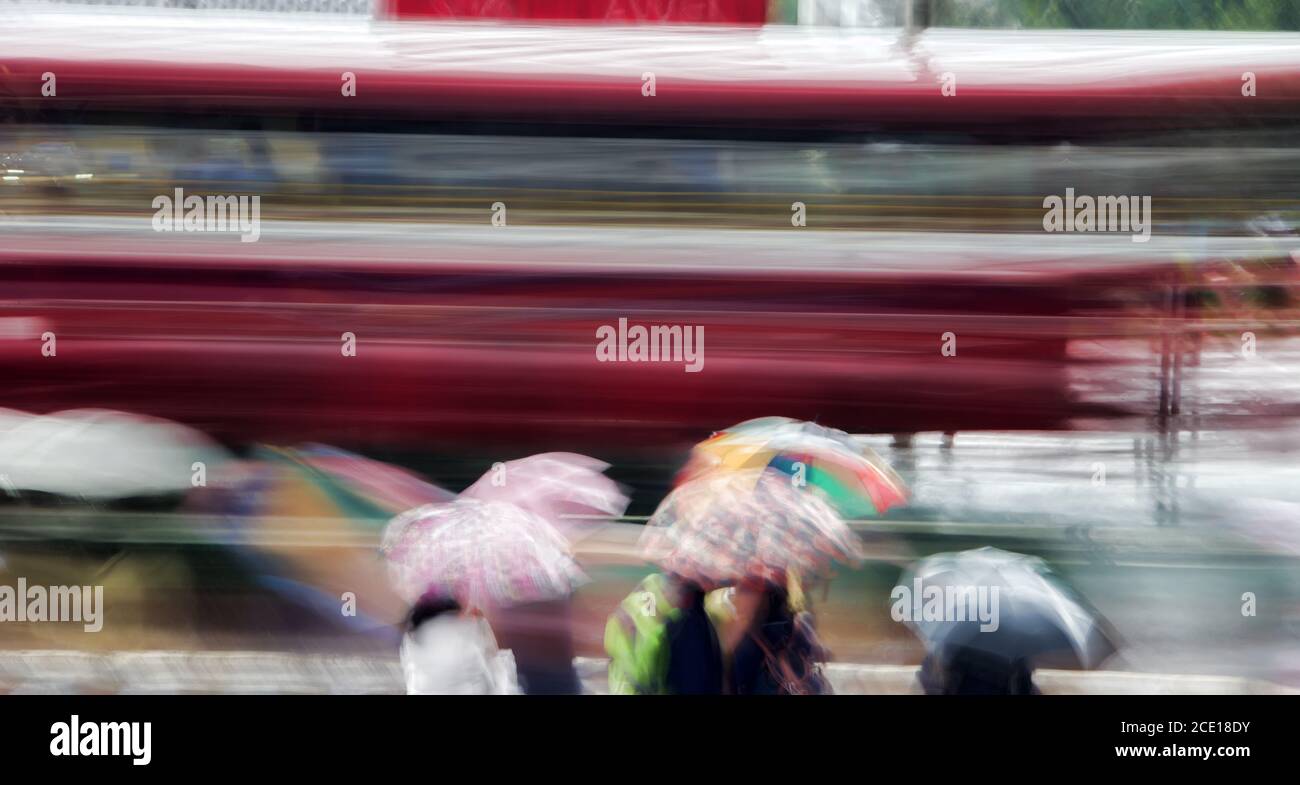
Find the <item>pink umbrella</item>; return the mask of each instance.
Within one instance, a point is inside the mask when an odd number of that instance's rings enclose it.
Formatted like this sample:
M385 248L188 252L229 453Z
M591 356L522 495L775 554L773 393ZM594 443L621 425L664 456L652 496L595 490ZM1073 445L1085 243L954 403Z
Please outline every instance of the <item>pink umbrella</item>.
M396 516L386 527L381 544L395 588L410 602L434 587L470 606L483 608L554 599L566 596L588 579L573 559L567 539L540 516L507 502L459 498L451 502L426 505Z
M509 502L540 516L556 526L571 532L575 524L617 517L623 514L630 500L613 481L602 473L610 464L581 454L556 452L539 454L496 465L462 493L461 498Z

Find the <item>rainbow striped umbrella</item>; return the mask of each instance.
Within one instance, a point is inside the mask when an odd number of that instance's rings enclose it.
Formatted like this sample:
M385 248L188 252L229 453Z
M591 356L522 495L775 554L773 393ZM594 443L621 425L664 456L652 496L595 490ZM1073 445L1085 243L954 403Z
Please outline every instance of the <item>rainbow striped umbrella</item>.
M694 448L690 459L678 478L678 485L712 472L770 468L788 476L794 486L810 489L820 494L845 518L879 517L892 507L906 503L907 487L893 469L871 449L848 433L809 422L780 417L767 417L747 421L717 433Z
M262 490L263 511L273 511L281 515L309 515L317 517L333 517L380 524L400 512L426 504L450 501L454 494L428 482L409 470L326 445L309 444L293 449L266 447L259 449L256 455L273 473L268 487Z
M450 501L455 495L405 469L330 446L314 444L294 448L258 447L250 461L228 462L205 494L195 494L195 508L222 513L221 519L253 547L239 550L266 585L339 620L338 597L345 591L357 596L359 626L390 624L400 619L409 604L389 588L384 561L372 549L357 547L314 547L319 543L366 545L396 513L429 503Z

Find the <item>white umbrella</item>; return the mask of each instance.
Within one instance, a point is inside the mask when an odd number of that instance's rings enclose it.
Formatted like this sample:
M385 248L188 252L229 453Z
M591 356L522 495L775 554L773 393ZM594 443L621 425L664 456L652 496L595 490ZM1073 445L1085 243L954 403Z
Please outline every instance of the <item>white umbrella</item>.
M10 410L0 410L0 488L7 492L31 491L91 499L106 499L185 492L196 485L194 480L230 458L228 453L204 434L175 422L115 411L87 409L36 415Z

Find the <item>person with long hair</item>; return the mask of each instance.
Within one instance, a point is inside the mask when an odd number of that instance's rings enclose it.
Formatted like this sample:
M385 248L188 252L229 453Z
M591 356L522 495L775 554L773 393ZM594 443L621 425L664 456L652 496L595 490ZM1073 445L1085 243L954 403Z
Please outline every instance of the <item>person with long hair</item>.
M729 678L729 693L739 695L788 694L822 694L830 692L830 686L821 672L820 663L830 656L817 637L812 614L804 608L797 580L782 574L770 579L753 579L742 582L736 589L734 604L742 610L739 621L743 626L733 649Z

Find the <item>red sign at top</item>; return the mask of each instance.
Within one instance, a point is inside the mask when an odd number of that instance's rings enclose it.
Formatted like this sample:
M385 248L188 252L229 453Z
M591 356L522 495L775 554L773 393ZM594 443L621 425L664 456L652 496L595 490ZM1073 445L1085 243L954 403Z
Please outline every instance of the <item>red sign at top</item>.
M766 0L385 0L385 17L404 19L505 19L551 21L589 21L597 22L762 25L766 16Z

